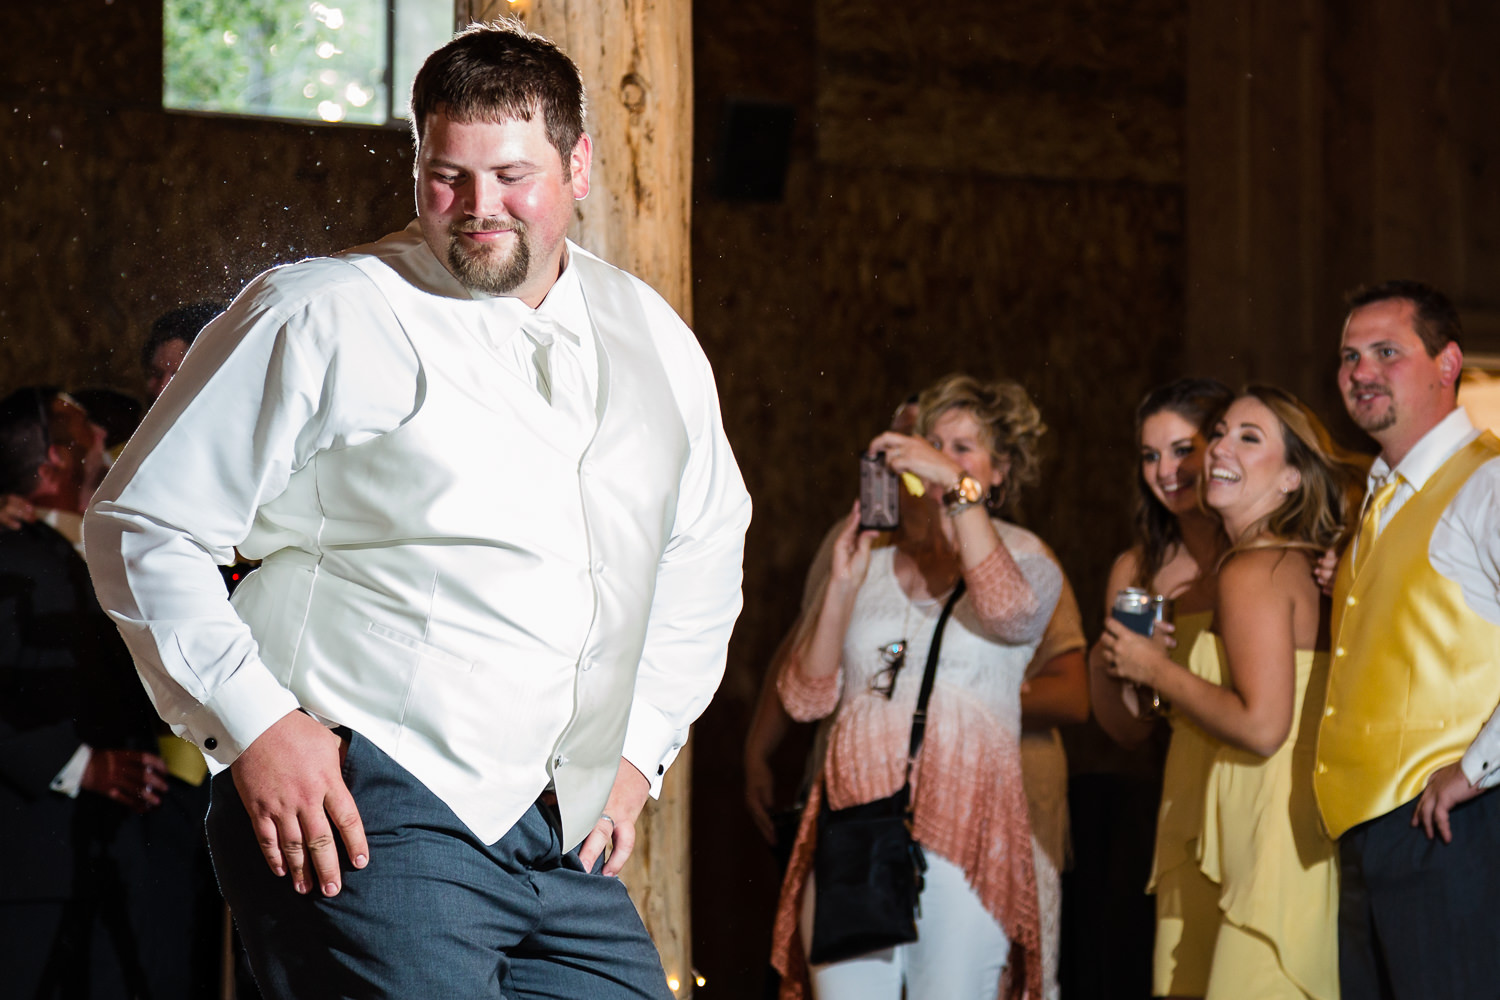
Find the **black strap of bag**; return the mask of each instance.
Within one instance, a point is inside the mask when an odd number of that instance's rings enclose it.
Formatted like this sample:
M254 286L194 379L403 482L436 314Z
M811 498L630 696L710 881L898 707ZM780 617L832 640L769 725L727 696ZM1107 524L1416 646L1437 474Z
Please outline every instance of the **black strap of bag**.
M833 811L824 798L820 810L812 876L816 890L810 962L820 964L843 960L916 940L916 920L926 863L921 847L911 836L912 808L910 789L911 772L925 735L927 706L932 692L944 627L966 586L961 578L945 605L935 627L911 729L905 779L901 788L888 797Z
M919 694L912 721L907 760L906 779L909 784L912 767L924 741L928 704L932 693L943 633L947 622L966 588L966 582L961 576L942 610L934 628L934 634L929 649Z

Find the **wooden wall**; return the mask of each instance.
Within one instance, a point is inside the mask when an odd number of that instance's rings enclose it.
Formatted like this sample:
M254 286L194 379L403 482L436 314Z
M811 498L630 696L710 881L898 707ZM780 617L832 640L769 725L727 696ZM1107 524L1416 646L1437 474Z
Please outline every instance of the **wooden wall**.
M229 297L265 267L357 244L403 226L413 216L409 142L403 131L240 120L164 113L161 108L161 8L155 1L0 5L0 223L8 237L0 243L0 390L45 380L75 388L103 384L140 394L139 344L154 317L184 302Z
M1344 293L1358 284L1390 277L1421 277L1447 292L1461 307L1471 352L1500 352L1500 131L1494 127L1500 77L1493 51L1500 36L1500 7L1482 0L1438 0L1420 5L1398 0L1191 0L1187 119L1187 326L1192 366L1230 378L1277 381L1303 396L1353 442L1361 438L1345 418L1333 383Z

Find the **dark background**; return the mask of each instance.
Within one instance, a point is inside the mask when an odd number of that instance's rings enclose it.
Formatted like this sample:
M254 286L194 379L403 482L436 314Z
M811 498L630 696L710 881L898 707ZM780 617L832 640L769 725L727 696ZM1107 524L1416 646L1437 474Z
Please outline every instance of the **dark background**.
M940 4L700 0L694 4L696 139L692 260L695 327L718 375L726 424L757 507L746 559L746 599L722 691L696 730L693 881L695 962L709 981L702 996L757 997L777 884L774 869L740 806L740 742L765 662L797 609L804 569L825 529L852 501L855 456L903 396L953 369L1023 381L1051 427L1042 482L1024 501L1025 521L1056 549L1093 624L1109 562L1128 539L1133 405L1147 387L1185 372L1278 382L1304 396L1352 444L1332 383L1343 290L1361 281L1400 274L1430 279L1460 301L1474 350L1500 351L1500 130L1495 129L1500 8L1486 0L1136 0L953 0ZM164 114L160 107L160 8L148 0L65 1L0 9L0 391L33 381L139 390L138 345L153 316L184 301L230 296L265 266L355 245L404 225L412 214L409 143L404 132ZM752 165L781 195L767 202L736 199L730 108L767 107L789 127L784 174L777 156Z

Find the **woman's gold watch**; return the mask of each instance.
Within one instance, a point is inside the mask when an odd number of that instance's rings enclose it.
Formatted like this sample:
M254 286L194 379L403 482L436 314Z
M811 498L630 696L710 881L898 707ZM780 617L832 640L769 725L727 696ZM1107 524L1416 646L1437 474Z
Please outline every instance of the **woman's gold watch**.
M969 508L983 502L984 490L980 483L972 477L964 475L955 484L947 489L942 496L942 503L948 516L954 516Z

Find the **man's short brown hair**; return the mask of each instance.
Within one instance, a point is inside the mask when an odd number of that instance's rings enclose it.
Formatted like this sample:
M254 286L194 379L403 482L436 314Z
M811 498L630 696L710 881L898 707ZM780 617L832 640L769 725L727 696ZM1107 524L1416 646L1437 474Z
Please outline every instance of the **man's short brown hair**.
M414 81L410 100L414 143L419 150L429 116L439 112L455 122L470 124L478 122L529 121L540 111L548 140L558 151L567 176L570 156L585 128L585 96L581 76L575 64L552 42L529 31L522 23L510 18L472 24L427 58Z
M1458 312L1452 302L1442 293L1423 282L1409 279L1389 279L1375 284L1360 286L1345 296L1349 311L1383 301L1405 300L1414 304L1413 326L1429 357L1434 357L1450 342L1462 347L1462 330Z

